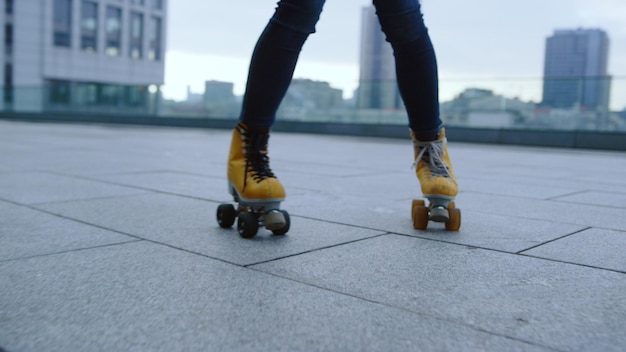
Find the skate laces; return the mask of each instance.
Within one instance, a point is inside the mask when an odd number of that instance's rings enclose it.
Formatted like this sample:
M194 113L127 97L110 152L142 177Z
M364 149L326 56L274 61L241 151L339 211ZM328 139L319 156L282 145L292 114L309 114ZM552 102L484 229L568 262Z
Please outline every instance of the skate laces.
M245 175L250 174L252 178L258 183L268 178L275 178L274 174L270 168L269 163L269 158L267 150L267 146L269 137L269 133L249 133L249 131L244 133L244 152L246 155L246 160ZM244 177L244 189L247 182L247 177Z
M414 141L414 147L420 148L420 152L417 156L412 166L413 168L417 168L418 163L423 160L429 168L433 177L444 177L453 179L450 171L443 159L445 153L444 144L446 139L442 140L438 140L426 142Z

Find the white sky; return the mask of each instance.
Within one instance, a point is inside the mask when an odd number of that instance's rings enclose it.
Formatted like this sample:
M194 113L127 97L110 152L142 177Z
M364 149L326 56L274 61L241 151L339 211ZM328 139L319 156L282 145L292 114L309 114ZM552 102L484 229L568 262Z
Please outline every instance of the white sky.
M609 75L617 76L613 83L612 106L617 109L626 108L626 0L532 0L516 1L494 0L423 0L423 11L438 58L443 100L449 99L466 85L502 89L501 93L518 96L524 99L540 99L540 92L545 40L556 29L579 28L601 28L608 32L610 39ZM244 87L250 55L258 37L274 10L277 0L170 0L167 36L165 95L177 99L183 99L188 85L195 92L202 92L205 80L234 81L236 94L242 94ZM350 96L357 85L361 7L371 4L371 0L327 0L317 31L309 38L301 54L295 77L329 81L333 87L344 89L344 95Z

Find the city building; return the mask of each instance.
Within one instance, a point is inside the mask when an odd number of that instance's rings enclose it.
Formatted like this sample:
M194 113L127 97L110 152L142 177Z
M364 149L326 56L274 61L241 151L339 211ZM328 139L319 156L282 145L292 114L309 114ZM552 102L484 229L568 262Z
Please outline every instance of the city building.
M3 96L0 102L2 110L39 112L61 110L89 111L93 109L147 112L150 107L151 95L157 94L164 77L165 34L167 14L167 0L4 0L4 11L0 11L0 22L5 33L5 49L0 51L0 74L3 78Z
M234 91L234 83L230 82L224 82L211 80L205 82L205 90L203 98L204 106L205 110L212 116L226 118L233 118L238 117L238 113L240 109L240 103L236 98Z
M403 108L403 104L399 92L396 79L395 64L392 47L385 39L385 36L382 31L373 6L367 6L362 9L361 39L360 46L360 70L359 87L357 93L356 105L358 109L381 109L390 110Z
M575 29L571 30L556 30L553 35L547 38L545 48L545 55L542 106L553 108L580 108L584 110L608 111L609 103L611 78L607 73L609 49L609 39L607 33L600 29Z
M328 82L307 79L293 79L284 98L281 103L277 115L283 118L294 120L319 120L319 115L325 115L327 119L331 115L330 111L343 110L344 106L343 93L342 89L332 88Z
M447 102L441 103L441 118L444 124L470 127L493 128L508 128L521 125L532 119L535 107L535 103L524 102L517 98L508 98L504 96L495 94L492 90L477 88L467 88L453 99Z
M204 102L208 105L225 103L229 103L233 101L235 97L234 92L234 83L230 82L224 82L211 80L205 82Z

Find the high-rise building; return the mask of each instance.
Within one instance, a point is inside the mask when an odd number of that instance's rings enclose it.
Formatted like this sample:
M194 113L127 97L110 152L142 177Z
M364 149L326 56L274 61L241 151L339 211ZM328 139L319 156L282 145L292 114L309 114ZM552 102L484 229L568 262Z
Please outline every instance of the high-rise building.
M396 80L395 64L392 47L386 40L381 28L373 6L369 6L362 9L362 17L360 51L360 74L359 85L356 104L358 109L398 109L403 107Z
M542 105L555 108L569 108L579 106L583 108L604 111L608 111L611 79L607 72L609 47L609 38L605 31L598 29L576 29L572 30L556 30L553 35L547 38L546 43L544 68L543 97Z
M5 49L0 51L0 74L3 78L3 95L0 101L0 108L18 111L78 110L98 108L119 109L127 111L144 111L149 101L149 86L154 91L164 80L165 29L167 13L167 0L47 0L43 1L23 0L3 0L4 8L0 13L0 20L5 36Z

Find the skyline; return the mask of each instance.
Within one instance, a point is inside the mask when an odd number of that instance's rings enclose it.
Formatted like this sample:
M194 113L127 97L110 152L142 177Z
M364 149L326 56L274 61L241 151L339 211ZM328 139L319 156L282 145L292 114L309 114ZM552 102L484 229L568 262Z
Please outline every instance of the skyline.
M495 0L478 0L470 4L457 0L423 1L425 19L435 46L439 63L439 75L443 85L460 84L465 80L478 82L504 78L511 80L528 81L530 86L540 86L543 73L545 41L556 29L587 28L601 28L609 33L610 43L609 74L616 77L612 102L614 108L622 109L626 107L626 11L626 3L616 0L599 0L593 3L581 0L529 0L523 3L502 3ZM183 99L188 85L196 92L201 92L205 80L217 80L233 82L238 96L243 92L250 55L258 37L274 10L275 0L240 0L238 8L245 7L246 12L233 16L230 12L232 5L196 3L192 0L179 0L169 2L165 83L164 94L175 99ZM328 0L315 34L311 35L304 47L294 77L325 81L344 91L344 96L350 96L358 84L360 23L361 8L370 4L369 0L356 0L349 2ZM538 92L530 92L533 88L517 87L521 98L537 98ZM493 30L494 26L503 30Z

